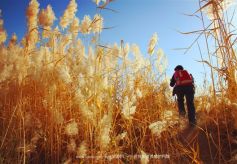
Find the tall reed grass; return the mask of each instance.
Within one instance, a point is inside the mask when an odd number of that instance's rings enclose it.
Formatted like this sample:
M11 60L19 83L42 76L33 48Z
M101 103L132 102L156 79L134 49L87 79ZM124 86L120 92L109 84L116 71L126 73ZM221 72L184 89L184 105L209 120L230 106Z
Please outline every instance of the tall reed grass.
M56 18L53 10L50 5L40 10L38 0L31 0L26 13L28 30L21 42L17 42L17 35L13 35L8 45L4 44L7 34L3 27L3 23L1 19L1 45L0 54L2 59L0 64L1 70L1 129L1 158L2 162L26 163L30 162L49 163L53 162L57 163L69 161L78 161L77 156L102 155L116 153L122 153L125 147L127 153L138 153L133 148L133 139L135 125L134 120L144 121L147 125L158 118L152 114L163 111L163 104L170 104L166 92L167 86L162 80L164 70L167 64L165 55L161 49L157 50L157 33L152 37L148 49L150 55L155 55L145 59L137 45L124 43L107 45L100 45L98 41L104 26L102 15L96 14L92 19L87 15L81 20L76 16L77 4L75 0L71 0L59 22L59 26L53 24ZM160 72L153 72L155 66L159 67ZM140 103L146 96L149 102ZM157 95L156 91L164 88L163 92ZM140 148L143 153L141 143L137 143ZM164 83L162 88L157 87L162 83ZM140 119L142 112L145 119ZM157 97L156 103L151 102ZM157 77L161 78L158 82Z
M134 163L164 162L173 163L179 161L183 163L199 163L203 160L201 150L201 140L207 141L208 151L212 161L216 160L215 152L219 155L218 162L223 161L223 152L221 139L227 140L229 151L232 152L232 145L231 135L234 130L233 124L237 128L234 119L236 110L227 110L236 108L231 91L235 85L231 85L233 80L228 80L228 99L220 99L213 105L213 96L204 95L197 98L196 104L200 112L201 121L198 132L189 140L183 142L181 134L185 126L185 120L178 119L175 103L170 97L171 93L165 73L167 65L167 59L163 50L158 47L158 37L156 33L150 39L147 50L148 56L143 55L138 45L123 42L105 45L99 43L101 32L105 29L103 17L98 13L92 18L86 14L82 20L75 15L78 10L76 0L71 0L60 19L58 26L54 23L56 19L53 9L49 4L45 9L40 9L40 5L37 0L31 0L26 12L27 22L27 32L22 40L18 41L15 33L6 44L7 35L2 18L0 22L0 86L0 142L0 163L125 163L129 162ZM113 1L100 1L95 1L99 9L104 10ZM230 55L224 62L231 65L233 59ZM232 49L223 48L223 52L228 51L233 55ZM226 156L231 159L230 153ZM227 46L232 45L227 41ZM232 66L228 71L233 71ZM222 132L227 135L222 137Z

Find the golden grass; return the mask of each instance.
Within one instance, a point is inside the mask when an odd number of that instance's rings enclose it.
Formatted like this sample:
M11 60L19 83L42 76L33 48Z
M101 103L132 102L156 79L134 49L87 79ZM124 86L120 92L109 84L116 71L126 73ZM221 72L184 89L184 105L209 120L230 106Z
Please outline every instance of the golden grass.
M6 33L1 23L0 40L0 69L0 128L0 163L124 163L128 162L133 163L179 163L226 162L233 157L235 131L237 127L235 122L236 112L235 98L232 91L235 86L231 84L234 79L228 80L227 99L221 98L203 95L196 99L199 120L198 127L194 130L187 128L185 120L180 120L177 115L177 110L174 102L170 99L171 93L164 71L167 65L167 61L162 49L157 49L157 34L153 35L148 48L149 58L145 58L137 45L124 44L122 40L120 45L100 45L98 41L102 30L107 28L103 26L103 18L97 14L92 21L89 16L85 16L80 24L76 16L77 6L75 0L71 1L60 20L60 27L52 28L55 17L50 5L44 10L39 11L39 5L36 0L32 0L27 10L28 30L21 43L17 43L17 38L14 34L8 45L2 43L6 40ZM96 1L98 8L103 9L112 1L106 1L102 6L100 1ZM228 72L235 71L231 67ZM228 50L233 56L232 49ZM226 33L223 33L224 37L228 37ZM228 62L234 58L228 58ZM228 41L226 45L231 46ZM40 18L38 23L38 14Z

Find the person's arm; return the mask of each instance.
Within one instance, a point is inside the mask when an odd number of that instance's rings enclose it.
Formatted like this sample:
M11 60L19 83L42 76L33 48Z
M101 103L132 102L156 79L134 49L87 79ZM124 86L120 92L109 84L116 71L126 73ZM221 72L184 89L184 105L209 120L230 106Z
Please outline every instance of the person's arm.
M174 76L175 75L173 75L170 81L170 86L173 87L174 86L176 82Z

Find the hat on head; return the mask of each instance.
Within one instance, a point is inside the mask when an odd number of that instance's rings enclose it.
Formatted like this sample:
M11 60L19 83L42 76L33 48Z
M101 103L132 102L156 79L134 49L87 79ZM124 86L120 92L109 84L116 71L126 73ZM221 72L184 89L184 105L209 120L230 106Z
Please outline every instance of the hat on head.
M176 71L181 70L183 70L184 69L182 65L177 65L174 70Z

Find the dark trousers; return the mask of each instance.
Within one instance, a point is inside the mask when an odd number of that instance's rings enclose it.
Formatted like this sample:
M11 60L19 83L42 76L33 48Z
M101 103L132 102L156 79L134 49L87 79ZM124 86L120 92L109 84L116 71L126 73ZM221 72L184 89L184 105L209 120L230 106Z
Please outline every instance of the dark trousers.
M188 118L190 123L195 123L196 121L195 113L194 98L194 87L192 86L176 86L174 89L177 96L178 102L178 107L180 115L185 115L186 113L184 105L184 96L186 100L186 102L188 113Z

